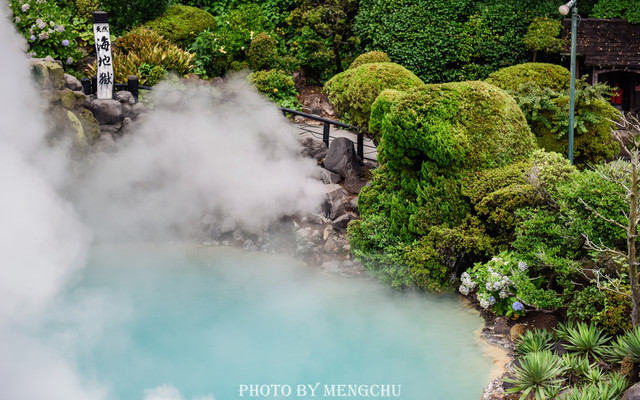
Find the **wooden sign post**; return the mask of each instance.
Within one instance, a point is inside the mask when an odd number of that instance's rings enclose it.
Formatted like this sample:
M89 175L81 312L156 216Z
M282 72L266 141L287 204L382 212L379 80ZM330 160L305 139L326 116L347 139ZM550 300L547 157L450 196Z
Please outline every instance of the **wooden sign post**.
M97 99L113 99L114 84L113 60L112 56L110 34L108 22L108 14L105 12L93 12L93 27L96 51L97 73Z

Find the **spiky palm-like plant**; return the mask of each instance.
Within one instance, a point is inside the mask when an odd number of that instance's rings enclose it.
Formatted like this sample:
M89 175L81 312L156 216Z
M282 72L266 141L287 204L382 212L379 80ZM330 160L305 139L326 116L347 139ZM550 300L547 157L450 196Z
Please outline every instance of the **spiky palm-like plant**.
M547 351L531 352L520 359L520 367L514 367L514 378L504 378L504 381L512 383L516 386L507 390L510 393L522 392L520 400L527 398L531 392L534 394L536 400L541 400L549 398L547 394L547 388L559 387L564 379L561 376L564 370L562 363L559 357L546 350Z
M596 327L582 322L580 322L573 328L568 328L568 335L565 339L570 343L565 346L567 350L573 350L583 354L590 355L594 357L598 357L602 355L606 349L606 343L610 340L609 336L605 335L603 331Z

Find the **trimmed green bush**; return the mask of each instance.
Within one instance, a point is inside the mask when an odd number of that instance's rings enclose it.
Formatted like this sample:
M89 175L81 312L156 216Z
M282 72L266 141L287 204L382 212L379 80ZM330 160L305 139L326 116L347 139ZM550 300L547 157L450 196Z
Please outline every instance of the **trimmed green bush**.
M387 92L385 96L388 101L384 112L376 113L371 123L380 127L381 137L378 149L381 166L373 175L370 187L364 187L359 196L359 208L362 220L351 224L348 231L353 252L377 277L396 286L416 286L432 290L450 289L456 274L482 256L494 251L494 241L485 233L485 227L477 217L471 216L472 205L464 194L464 177L474 171L503 166L528 158L535 147L534 139L521 112L514 101L506 92L486 83L476 81L423 86L402 92ZM386 64L366 64L356 69Z
M272 101L276 102L279 106L292 109L301 109L300 104L297 98L298 93L295 88L293 77L285 72L276 70L270 70L268 71L257 71L250 74L248 78L251 83L261 92L267 95Z
M199 33L209 29L213 29L217 26L215 17L206 11L198 8L184 5L173 5L168 7L164 14L158 18L144 25L159 33L173 43L184 49L188 49Z
M377 144L381 138L381 134L382 122L385 116L389 111L395 100L402 96L404 92L393 89L385 89L380 93L371 106L371 110L368 130L370 138Z
M537 88L549 88L555 90L564 90L569 88L570 72L565 68L556 64L540 63L525 63L504 68L490 74L485 82L495 85L505 90L517 92L523 84L531 83Z
M377 51L370 51L360 55L353 61L349 67L349 69L355 68L365 64L373 63L392 62L388 56L385 52Z
M275 39L265 32L262 32L255 36L251 42L248 52L249 64L252 70L256 71L264 69L269 69L274 66L277 54L277 40Z
M407 90L414 87L423 87L424 83L415 75L400 65L393 63L372 63L359 66L336 75L325 84L324 90L328 95L329 99L339 113L343 120L361 127L368 127L372 104L381 92L386 89Z
M562 67L545 64L530 63L519 66L509 67L491 74L486 81L507 90L516 100L537 139L538 146L552 152L567 154L568 119L570 95L569 90L569 71ZM592 86L581 80L576 82L574 132L574 163L582 167L612 159L619 153L619 145L610 135L619 113L605 98L611 90L603 85Z
M549 53L552 54L559 53L565 47L566 42L558 37L563 29L562 22L552 19L546 18L535 18L529 27L523 41L527 49L534 52L534 63L537 57L537 52Z

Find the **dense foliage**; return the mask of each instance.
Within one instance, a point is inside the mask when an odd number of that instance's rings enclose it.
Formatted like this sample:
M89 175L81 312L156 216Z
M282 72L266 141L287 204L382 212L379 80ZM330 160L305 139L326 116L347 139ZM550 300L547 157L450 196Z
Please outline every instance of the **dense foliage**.
M394 63L386 62L384 63L367 63L355 68L350 68L346 71L336 75L325 84L324 90L328 95L331 102L339 113L342 119L348 122L361 127L368 127L372 104L381 92L386 89L393 89L403 91L411 88L424 86L423 82L406 68Z
M122 33L126 30L154 19L162 15L169 5L169 0L101 0L102 9L109 13L109 22L115 33Z
M29 0L25 1L13 0L8 3L13 15L13 21L19 32L26 38L29 45L29 51L32 56L39 57L51 56L62 61L68 65L74 65L82 55L77 47L87 45L93 42L93 33L87 19L81 16L75 16L77 12L74 3L53 0L45 1Z
M261 92L265 94L273 101L281 107L292 109L301 109L300 104L297 99L298 94L295 88L295 84L293 79L290 75L283 71L273 70L267 71L257 71L250 74L249 77L250 82Z
M137 75L142 85L152 85L164 77L166 72L172 72L180 76L188 74L194 67L192 63L193 54L184 51L154 31L147 28L138 28L117 39L113 44L114 66L114 73L116 82L126 82L129 75ZM97 67L95 62L88 67L87 74L94 75Z
M375 171L371 186L364 188L359 197L359 208L362 219L349 225L349 236L354 254L381 279L395 286L418 286L424 288L441 290L451 285L457 270L477 257L493 251L494 242L486 233L486 228L472 212L472 205L463 194L464 177L470 172L507 165L529 156L534 148L534 140L518 107L507 93L493 86L479 82L463 82L439 85L429 85L396 93L387 111L375 116L382 121L371 121L379 126L382 136L378 150L381 167Z
M199 33L207 29L214 29L216 26L216 20L212 15L205 11L194 7L179 5L174 5L167 8L166 12L160 17L144 25L157 32L173 43L184 49L188 49L191 44Z
M566 45L565 41L559 38L561 32L563 27L560 21L555 20L544 17L545 18L535 18L529 27L523 39L524 44L528 50L534 52L533 61L536 62L538 52L549 53L559 53Z
M470 0L438 0L427 2L412 0L366 0L361 2L354 29L355 34L359 36L366 50L380 50L388 53L391 60L405 66L428 83L485 78L489 73L505 66L518 64L527 61L528 56L522 40L534 18L547 16L559 19L556 2L550 1L527 0L518 2L495 0L474 1Z
M592 10L592 16L595 18L603 18L607 19L614 18L622 18L633 24L637 24L640 23L640 3L635 0L599 0Z
M508 67L491 74L486 81L509 91L515 99L526 117L532 131L536 136L539 147L558 153L566 153L568 144L568 121L570 93L568 89L569 83L569 71L561 67L549 64L529 63L516 66ZM577 165L584 166L612 159L620 151L618 143L612 140L611 131L614 126L612 121L618 117L619 113L605 98L611 90L603 85L592 86L581 80L577 82L575 95L574 140L574 160Z

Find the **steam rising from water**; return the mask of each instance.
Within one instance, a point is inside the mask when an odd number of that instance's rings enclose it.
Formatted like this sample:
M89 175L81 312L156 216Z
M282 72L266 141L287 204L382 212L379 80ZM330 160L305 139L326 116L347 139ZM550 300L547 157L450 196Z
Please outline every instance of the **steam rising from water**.
M205 214L213 215L218 221L231 220L251 231L257 232L267 223L283 216L312 211L318 206L323 192L322 185L313 177L319 172L313 160L299 158L300 149L295 133L279 111L247 86L242 79L235 79L221 89L189 86L178 92L175 85L162 84L155 88L153 95L155 107L137 132L117 142L118 148L115 154L103 153L97 157L89 172L74 190L79 208L97 234L109 237L133 236L137 239L163 238L177 230L183 233L191 226L197 225Z
M100 336L100 326L114 316L104 315L106 299L95 293L88 294L68 316L81 331L61 333L54 341L59 346L49 347L36 338L46 314L56 303L58 294L82 268L92 237L104 240L125 238L139 240L174 237L207 213L221 219L232 219L248 229L259 230L265 223L286 215L311 211L318 205L322 191L320 183L313 179L316 170L312 161L300 159L295 135L277 110L239 82L231 84L225 93L194 87L177 103L174 88L164 86L155 92L156 106L138 132L118 142L115 153L99 154L87 164L70 164L63 148L51 149L44 144L45 125L39 92L32 87L28 62L24 54L25 43L8 21L6 1L0 0L0 40L3 56L0 66L0 86L5 91L0 100L3 117L0 134L0 186L5 191L0 198L0 265L2 269L0 313L0 399L104 399L107 391L95 382L80 381L74 363L74 339L77 335ZM146 399L181 398L175 388L164 386L148 391Z

